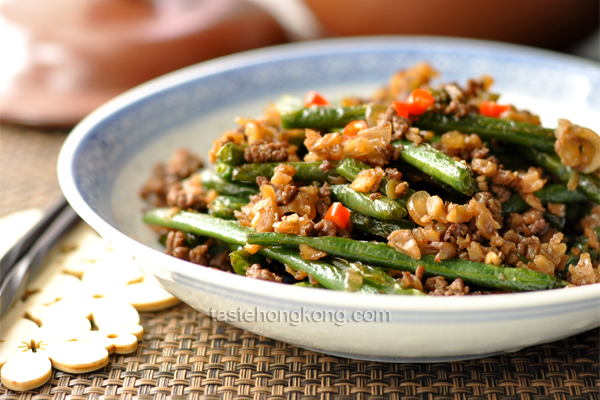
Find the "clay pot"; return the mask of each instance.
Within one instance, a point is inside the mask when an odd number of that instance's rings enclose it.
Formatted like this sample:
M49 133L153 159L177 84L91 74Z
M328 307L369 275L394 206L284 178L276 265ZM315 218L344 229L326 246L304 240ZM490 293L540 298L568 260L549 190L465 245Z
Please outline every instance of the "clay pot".
M284 33L274 19L254 5L238 0L8 0L0 5L0 36L6 44L0 67L0 118L5 121L31 125L58 126L71 126L100 105L125 90L157 76L205 60L236 52L285 42Z

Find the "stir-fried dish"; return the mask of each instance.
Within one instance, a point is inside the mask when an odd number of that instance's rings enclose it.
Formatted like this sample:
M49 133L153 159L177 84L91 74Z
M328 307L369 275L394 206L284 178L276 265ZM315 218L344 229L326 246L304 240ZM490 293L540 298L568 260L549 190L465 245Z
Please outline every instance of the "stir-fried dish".
M144 214L144 221L157 230L168 254L183 260L256 279L296 285L366 293L450 295L485 294L562 288L600 282L599 260L600 242L600 137L592 131L560 118L556 129L543 128L537 115L504 103L490 90L493 80L488 76L469 80L464 87L454 83L435 85L429 83L438 73L429 65L423 63L394 74L388 85L376 91L370 98L347 97L334 104L317 92L309 92L304 99L287 96L268 106L260 118L236 118L237 126L217 139L208 155L213 167L204 169L199 157L190 149L179 149L167 163L158 163L140 195L154 207Z

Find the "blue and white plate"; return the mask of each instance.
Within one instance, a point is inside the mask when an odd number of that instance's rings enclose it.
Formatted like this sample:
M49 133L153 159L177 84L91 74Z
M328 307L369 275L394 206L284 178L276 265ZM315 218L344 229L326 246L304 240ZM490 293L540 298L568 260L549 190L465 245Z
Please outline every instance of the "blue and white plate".
M600 285L531 293L451 298L364 295L298 287L254 280L197 266L163 254L155 234L141 222L143 205L137 192L157 161L166 160L174 149L186 145L205 157L214 140L225 130L235 128L235 116L259 116L266 104L284 94L303 95L309 90L317 90L332 100L345 95L366 95L386 83L393 72L425 60L442 73L440 80L463 83L469 78L489 74L496 80L494 90L504 95L502 99L541 115L545 126L555 127L557 118L565 118L600 131L600 70L597 64L568 56L522 47L481 41L420 37L377 37L356 39L341 39L287 45L238 54L192 66L149 82L123 94L92 113L73 130L61 151L58 168L60 183L66 197L81 217L117 248L137 260L146 273L154 274L165 288L195 308L249 331L323 352L370 360L424 362L464 359L511 351L573 335L600 325Z

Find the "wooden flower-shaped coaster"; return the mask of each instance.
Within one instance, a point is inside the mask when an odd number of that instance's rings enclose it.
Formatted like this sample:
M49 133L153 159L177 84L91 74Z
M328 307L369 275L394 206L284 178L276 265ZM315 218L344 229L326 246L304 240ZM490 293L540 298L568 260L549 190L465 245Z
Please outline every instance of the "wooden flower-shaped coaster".
M46 383L52 375L52 368L71 373L85 373L107 366L109 353L127 354L136 350L138 341L144 335L138 311L156 311L176 305L180 301L160 287L153 277L146 276L130 259L118 254L87 225L81 224L48 256L45 267L29 286L23 299L19 300L1 321L0 340L0 376L3 385L10 389L21 391L33 389Z

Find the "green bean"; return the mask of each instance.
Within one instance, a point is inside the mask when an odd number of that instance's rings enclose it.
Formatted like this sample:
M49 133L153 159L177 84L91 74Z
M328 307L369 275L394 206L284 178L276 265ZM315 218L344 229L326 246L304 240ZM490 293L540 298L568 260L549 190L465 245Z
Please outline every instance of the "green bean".
M209 214L215 217L226 219L235 219L234 211L239 211L244 206L248 204L247 200L243 198L232 196L219 195L209 204L208 208Z
M342 127L355 120L365 120L365 116L367 111L367 105L359 105L361 106L341 107L319 106L306 107L295 111L285 112L280 113L281 119L281 125L283 129L298 128L324 129L325 130Z
M212 237L223 241L230 244L234 244L243 246L247 243L246 239L246 235L252 231L248 228L243 227L234 221L230 221L218 218L202 213L184 211L177 208L156 208L145 213L143 219L144 222L150 225L159 226L175 229L199 235Z
M568 283L547 274L527 269L497 266L460 259L450 259L439 262L434 261L434 255L424 255L418 260L406 255L384 243L368 242L336 237L306 237L295 235L272 233L258 233L247 235L248 243L263 245L277 244L283 246L293 247L304 244L325 252L331 256L336 256L382 267L409 271L414 273L419 265L424 267L426 276L433 276L440 275L451 280L461 278L466 282L479 286L510 291L524 291L548 289L566 287Z
M586 252L590 253L590 251L596 250L597 253L597 249L591 249L589 244L589 240L585 235L581 235L572 243L571 248L576 248L580 250L582 252ZM600 225L593 229L594 232L600 241Z
M335 266L343 270L350 270L359 273L362 277L364 282L376 288L381 292L386 294L409 295L424 295L424 293L416 289L409 287L405 287L402 282L390 276L384 269L357 262L350 262L346 260L338 258L333 258L331 262Z
M587 201L588 198L585 192L579 188L573 191L570 191L565 184L555 183L557 184L550 184L546 185L541 189L535 192L535 196L541 200L543 204L552 203L571 203Z
M231 181L234 168L232 166L219 161L217 161L214 166L213 170L216 175L223 179L227 181Z
M201 173L201 180L204 187L208 189L215 189L219 194L226 195L244 197L248 197L259 192L258 186L256 185L244 183L233 183L223 179L208 170L206 170Z
M144 222L151 225L166 227L196 234L215 238L231 244L246 245L246 235L252 230L241 226L235 222L216 218L204 213L189 212L173 208L157 208L144 213ZM280 262L295 270L301 270L312 275L321 284L329 289L359 291L366 293L377 293L376 289L368 285L364 285L348 279L348 275L332 265L321 261L312 261L302 259L298 252L287 248L263 246L257 253Z
M384 220L402 220L407 214L406 209L398 203L386 197L382 196L372 201L368 195L354 190L347 185L330 185L332 196L346 207L352 210L367 216Z
M587 195L580 189L573 191L568 190L565 184L550 184L535 192L535 196L538 197L543 204L552 203L562 203L560 204L577 203L587 201ZM530 207L517 192L513 192L508 200L502 204L502 214L506 216L511 213L521 213L527 211Z
M237 250L239 251L234 251L229 254L231 264L235 272L239 275L246 276L247 271L250 266L256 263L262 265L267 261L263 256L256 254L252 254L245 250Z
M302 259L296 250L274 246L272 247L264 247L258 252L265 256L278 261L288 266L296 271L301 270L312 275L321 285L329 289L344 291L359 291L367 293L376 293L377 291L373 288L363 284L362 280L356 281L348 278L349 275L330 264L322 261L312 261Z
M232 166L237 166L245 162L244 157L244 150L248 145L239 144L231 142L228 142L222 146L216 155L218 161L225 164Z
M517 192L512 193L508 201L502 204L502 215L507 216L512 213L522 213L530 209L531 207ZM547 211L544 211L543 214L544 219L553 227L559 230L565 229L566 224L566 218L557 215Z
M557 215L547 211L543 211L543 217L546 222L552 227L560 231L561 231L565 228L566 224L566 217Z
M369 217L357 212L352 212L351 217L351 221L354 229L366 234L387 238L393 231L403 229L412 229L416 226L407 219L392 221L387 221Z
M465 195L472 195L476 189L476 184L471 172L466 164L457 161L449 157L440 151L435 149L427 144L423 143L417 146L412 143L405 140L401 140L391 143L397 147L401 145L403 149L400 153L400 158L405 162L418 169L437 180L450 186Z
M263 176L268 178L272 178L274 174L274 170L277 166L282 164L291 165L296 168L296 172L293 177L295 181L311 183L314 182L328 182L330 178L335 178L340 177L334 167L327 172L319 168L324 161L315 161L313 162L284 162L252 163L244 164L234 169L232 177L233 181L246 182L256 182L257 176ZM335 161L331 165L338 165Z
M355 180L359 173L364 170L373 168L367 164L355 159L351 157L347 157L338 163L336 169L339 174L351 182ZM409 197L416 191L408 188L408 193L402 197L394 199L397 202L406 208ZM388 181L384 176L379 186L379 192L387 196L386 186Z
M568 183L573 172L572 168L564 166L561 162L559 156L555 154L550 154L531 148L526 148L521 148L515 149L521 154L545 169L558 178L563 183ZM600 204L600 180L591 174L579 173L579 188L584 192L585 192L588 198L598 204Z
M465 133L474 133L486 139L493 139L516 144L526 147L533 147L553 152L555 139L554 134L554 130L526 123L503 119L488 117L482 115L470 114L462 117L458 117L452 114L446 114L429 112L420 116L418 120L412 124L421 129L434 131L440 133L456 130Z

